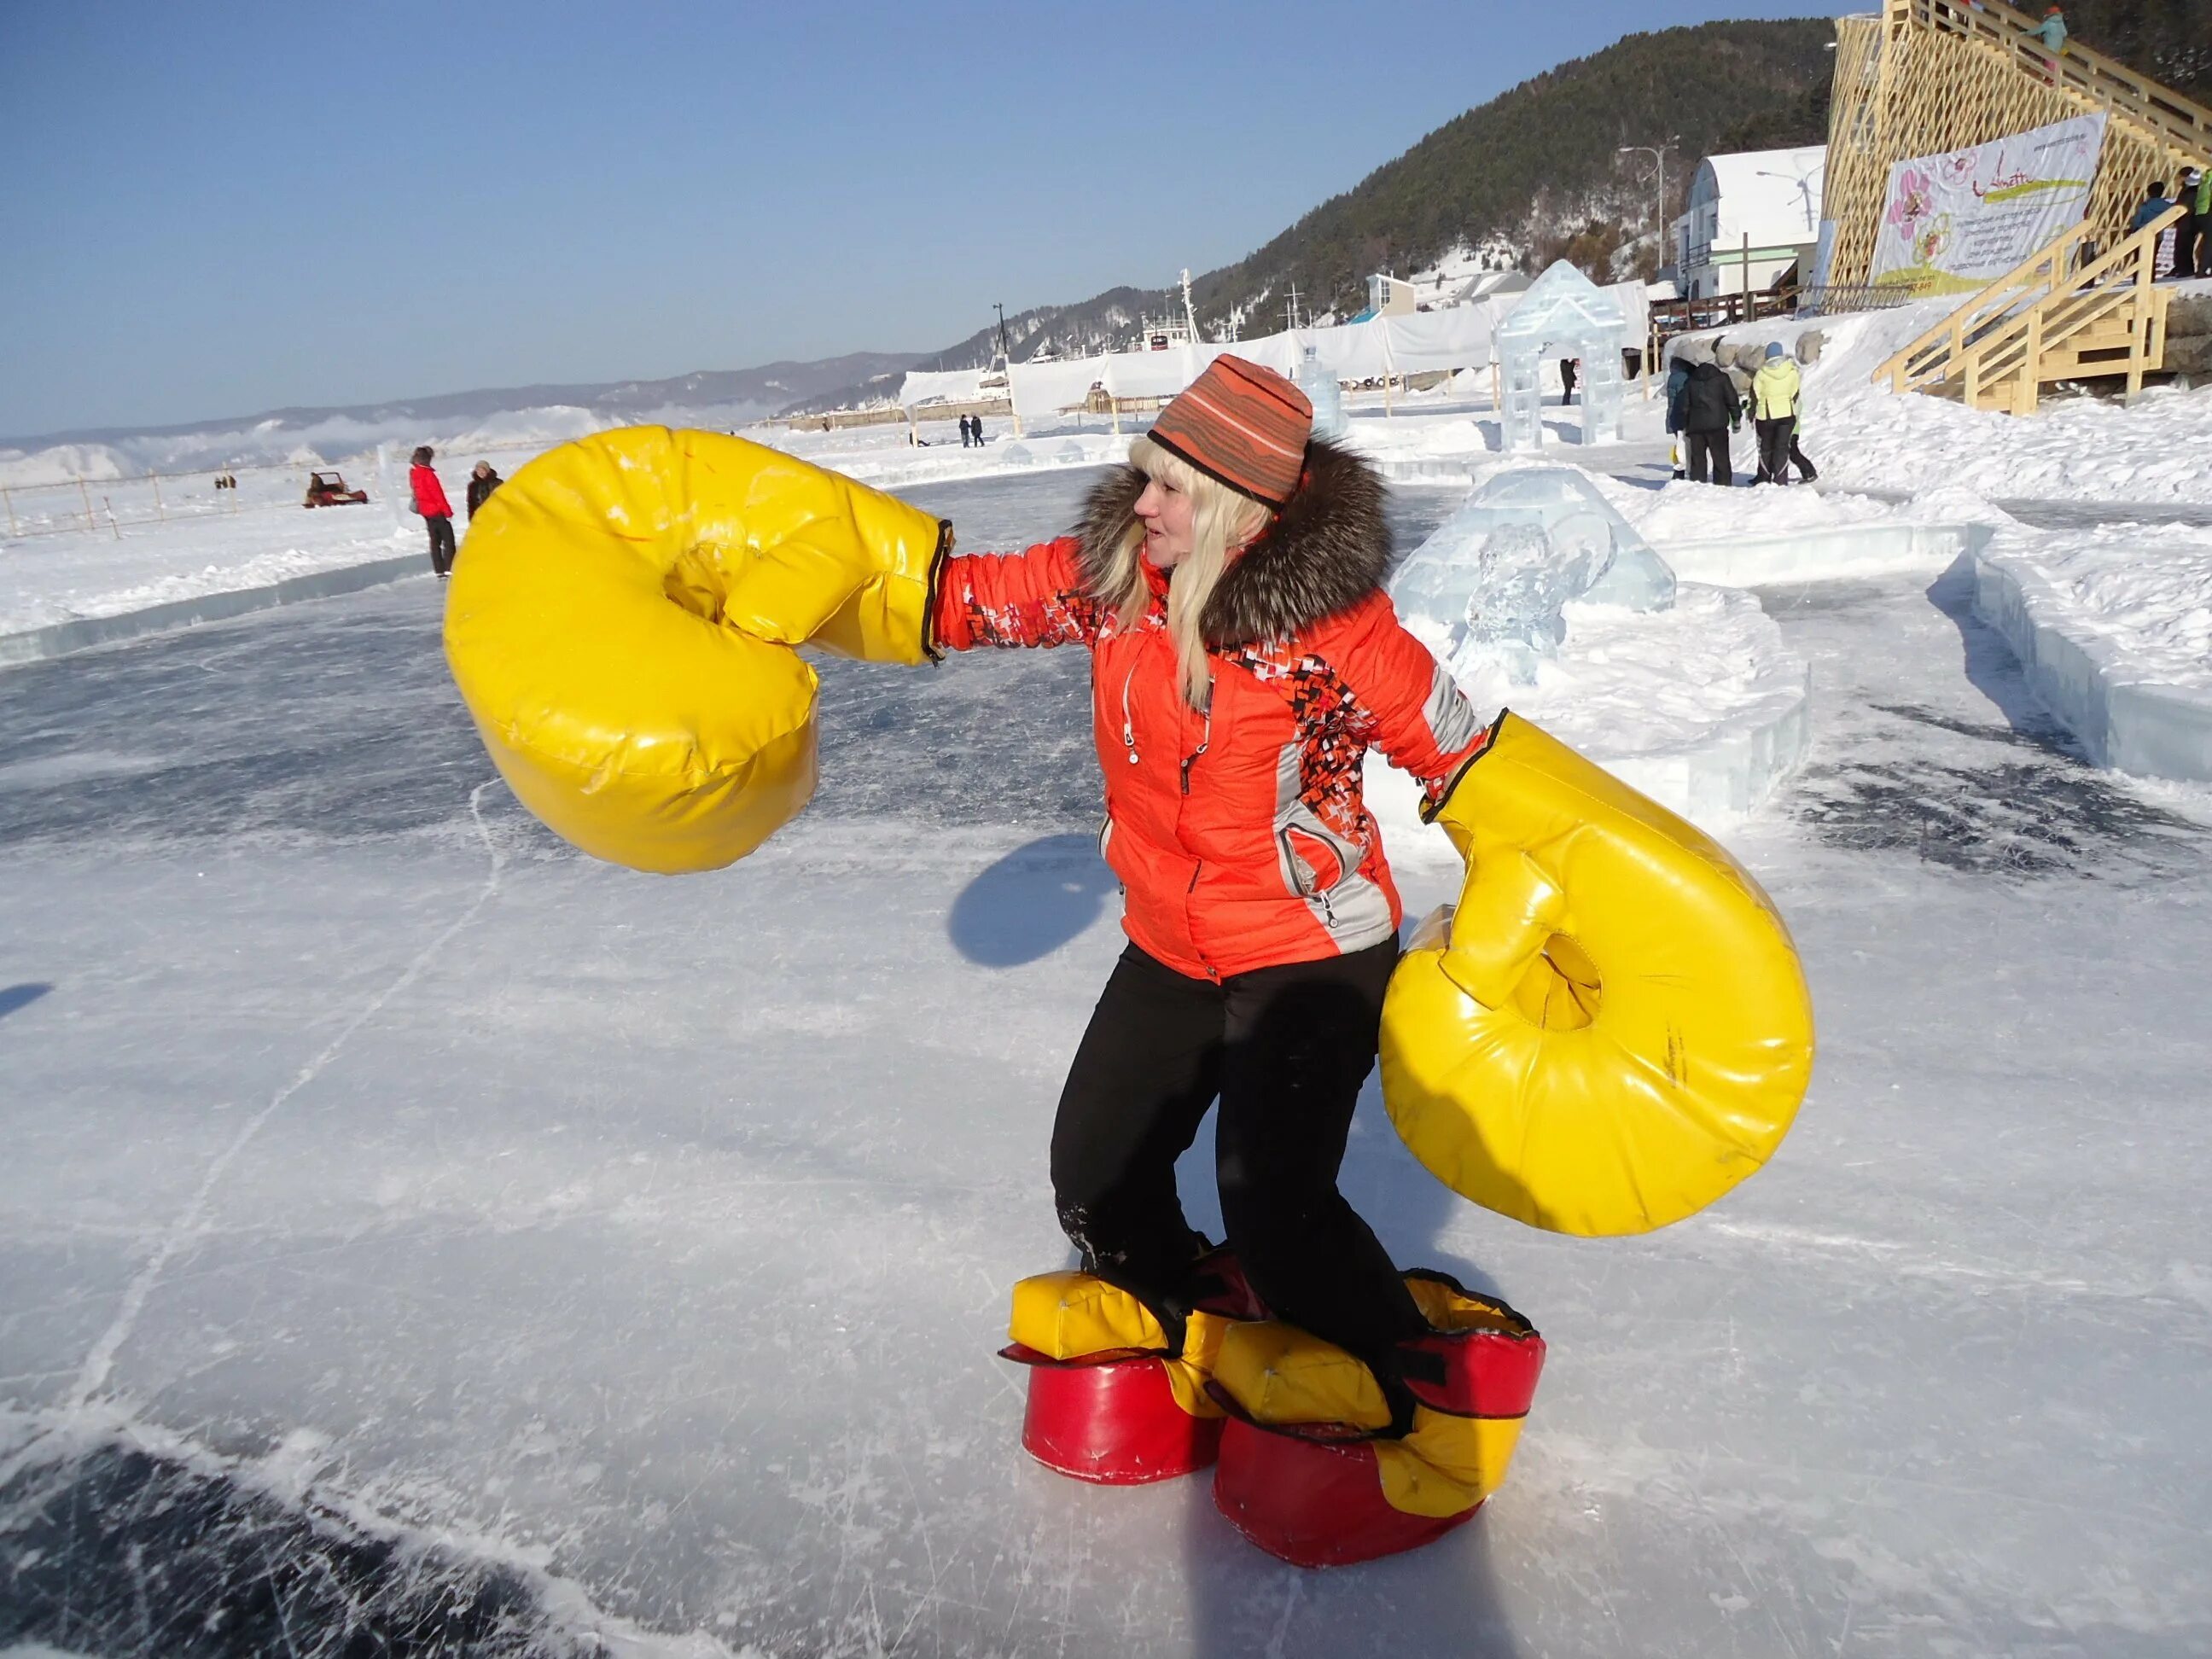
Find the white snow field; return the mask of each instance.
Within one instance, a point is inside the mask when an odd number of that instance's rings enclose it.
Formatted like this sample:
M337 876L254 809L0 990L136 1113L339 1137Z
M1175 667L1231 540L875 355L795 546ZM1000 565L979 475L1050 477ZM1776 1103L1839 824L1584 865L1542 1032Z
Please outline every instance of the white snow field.
M827 665L820 795L759 854L714 876L653 879L577 856L525 817L495 777L442 668L435 585L410 581L0 672L0 1642L134 1657L231 1652L858 1656L2183 1656L2212 1649L2212 1248L2201 1199L2212 1169L2200 987L2212 972L2212 794L2093 770L2034 702L1957 566L1944 574L1794 584L1760 596L1814 679L1810 762L1729 840L1777 898L1806 957L1822 1036L1811 1096L1773 1164L1706 1213L1644 1238L1579 1241L1528 1231L1452 1197L1395 1142L1370 1084L1343 1182L1398 1257L1495 1289L1538 1323L1551 1353L1510 1483L1474 1523L1417 1554L1312 1575L1256 1553L1212 1509L1205 1480L1097 1490L1045 1473L1018 1449L1021 1376L996 1358L1012 1281L1071 1259L1052 1218L1045 1151L1061 1074L1120 943L1115 884L1097 858L1085 659L1066 652L971 656L920 672ZM920 490L978 549L1065 523L1085 479L1063 474ZM1404 857L1413 915L1456 890L1450 869ZM1217 1224L1204 1144L1184 1170L1193 1219ZM1442 494L1399 500L1409 540L1449 507Z

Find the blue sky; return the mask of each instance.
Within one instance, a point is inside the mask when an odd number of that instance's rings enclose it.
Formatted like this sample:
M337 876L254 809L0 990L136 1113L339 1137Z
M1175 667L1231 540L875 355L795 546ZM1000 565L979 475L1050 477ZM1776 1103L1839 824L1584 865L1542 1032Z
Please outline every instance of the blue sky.
M0 434L189 420L295 404L344 404L514 383L646 378L866 349L927 351L953 342L1006 307L1081 299L1117 283L1158 284L1236 259L1453 116L1541 70L1637 31L1725 16L1807 15L1814 7L1744 1L1502 6L1482 0L1408 0L1372 10L1290 0L1265 3L689 3L478 0L346 7L0 3Z

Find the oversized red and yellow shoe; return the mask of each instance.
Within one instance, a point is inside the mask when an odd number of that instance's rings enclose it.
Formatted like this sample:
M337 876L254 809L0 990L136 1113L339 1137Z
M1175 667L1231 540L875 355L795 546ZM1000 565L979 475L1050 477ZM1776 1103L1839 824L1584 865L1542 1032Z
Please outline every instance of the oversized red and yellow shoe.
M1218 1249L1200 1261L1198 1271L1206 1295L1182 1321L1156 1312L1136 1296L1091 1274L1071 1271L1035 1276L1015 1285L1006 1357L1030 1369L1022 1444L1039 1462L1066 1476L1101 1484L1135 1485L1171 1479L1206 1468L1218 1456L1224 1419L1223 1408L1206 1390L1215 1357L1229 1329L1263 1316L1231 1253Z
M1473 1294L1445 1274L1415 1272L1405 1279L1434 1334L1400 1347L1401 1373L1413 1398L1396 1413L1371 1370L1345 1351L1279 1321L1237 1325L1224 1334L1215 1358L1212 1392L1230 1410L1213 1484L1216 1505L1256 1546L1305 1568L1346 1565L1417 1548L1465 1523L1503 1481L1541 1369L1546 1345L1528 1321L1504 1304Z

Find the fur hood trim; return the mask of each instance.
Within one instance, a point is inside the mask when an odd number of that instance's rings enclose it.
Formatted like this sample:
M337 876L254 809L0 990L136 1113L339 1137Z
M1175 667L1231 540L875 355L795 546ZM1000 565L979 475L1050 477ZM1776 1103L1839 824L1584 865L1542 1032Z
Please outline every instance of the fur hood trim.
M1380 586L1392 559L1391 533L1383 508L1384 483L1364 459L1318 438L1308 445L1305 480L1266 532L1233 560L1208 602L1205 621L1206 643L1213 650L1282 640L1352 605ZM1133 520L1134 504L1148 481L1139 470L1125 465L1113 470L1089 495L1078 531L1084 576L1093 594L1100 593L1117 544Z

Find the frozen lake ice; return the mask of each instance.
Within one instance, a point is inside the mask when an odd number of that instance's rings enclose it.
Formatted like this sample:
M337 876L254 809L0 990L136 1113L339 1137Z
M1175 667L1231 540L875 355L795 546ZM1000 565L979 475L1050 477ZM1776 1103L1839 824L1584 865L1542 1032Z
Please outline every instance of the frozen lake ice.
M1046 1135L1062 1071L1119 943L1114 885L1097 859L1085 659L1064 652L969 657L925 671L828 666L822 792L810 811L757 855L720 874L667 881L586 861L522 816L495 779L443 672L434 586L414 583L3 672L0 677L0 1627L11 1641L103 1656L252 1651L836 1655L2183 1655L2212 1647L2212 1248L2201 1211L2212 1159L2200 987L2212 973L2212 802L2091 769L2034 701L1953 572L1796 585L1762 596L1815 676L1812 760L1731 842L1778 898L1808 957L1823 1046L1804 1115L1770 1170L1704 1215L1644 1239L1579 1242L1525 1231L1449 1195L1395 1143L1370 1085L1344 1182L1398 1257L1501 1292L1544 1330L1552 1353L1510 1482L1475 1524L1417 1555L1313 1576L1256 1554L1212 1512L1204 1482L1097 1491L1048 1475L1018 1450L1019 1378L994 1358L1013 1279L1066 1261L1045 1183ZM975 548L1018 544L1071 518L1083 473L916 489ZM1401 492L1402 546L1443 517L1449 496ZM1194 1220L1215 1219L1204 1146L1185 1169ZM1440 874L1408 869L1409 913L1450 896Z

